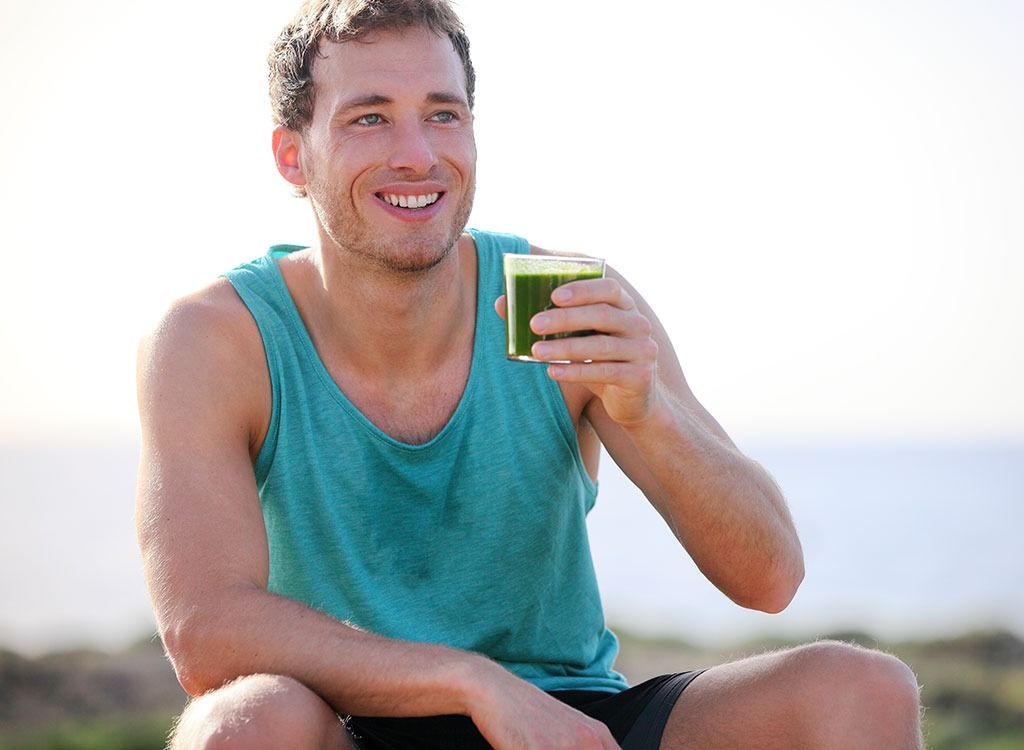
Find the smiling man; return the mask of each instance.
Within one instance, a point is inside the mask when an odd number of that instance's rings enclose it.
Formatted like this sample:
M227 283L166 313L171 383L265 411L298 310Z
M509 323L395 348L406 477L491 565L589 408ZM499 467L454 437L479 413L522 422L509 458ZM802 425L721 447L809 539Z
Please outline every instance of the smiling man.
M640 488L705 575L738 605L774 612L786 607L803 578L802 551L784 500L765 470L743 455L691 393L664 330L642 298L617 274L562 286L532 325L539 332L594 331L588 336L541 342L533 352L549 366L509 362L503 355L502 253L544 253L516 236L466 229L475 187L474 75L463 27L444 0L321 0L307 4L281 35L271 57L271 91L277 122L272 147L280 174L309 200L318 231L317 247L278 246L175 304L139 350L139 399L144 438L137 511L139 538L160 632L181 683L193 697L171 739L174 748L798 748L913 748L921 745L916 681L906 666L889 656L837 643L818 643L697 672L677 671L632 687L614 669L617 641L605 624L586 537L586 515L594 503L601 445Z
M273 136L278 163L285 178L306 191L322 232L348 261L358 257L387 271L425 272L443 260L453 248L468 220L473 200L476 155L471 108L466 89L464 71L448 40L426 29L410 29L398 34L380 34L356 44L324 43L315 67L318 81L316 105L301 130L279 127Z

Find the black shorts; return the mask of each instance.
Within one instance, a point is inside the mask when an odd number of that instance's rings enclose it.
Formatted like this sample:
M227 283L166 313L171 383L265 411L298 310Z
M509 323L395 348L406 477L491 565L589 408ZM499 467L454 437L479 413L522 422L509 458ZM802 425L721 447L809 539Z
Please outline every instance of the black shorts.
M667 719L678 697L691 681L704 670L700 670L657 677L618 693L591 691L553 691L551 695L587 715L604 723L624 750L654 750L658 748ZM490 746L478 731L469 717L453 715L416 718L384 718L346 717L345 722L358 747L364 750L490 750Z

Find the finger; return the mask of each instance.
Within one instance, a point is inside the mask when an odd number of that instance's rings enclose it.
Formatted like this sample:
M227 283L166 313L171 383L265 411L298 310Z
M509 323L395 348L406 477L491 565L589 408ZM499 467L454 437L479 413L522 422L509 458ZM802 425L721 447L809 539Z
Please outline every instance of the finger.
M601 722L596 721L591 726L594 732L589 737L593 739L593 745L604 750L619 750L620 748L610 730L607 726Z
M505 295L501 295L495 300L494 307L498 315L503 319L507 319L507 303Z
M659 348L656 342L649 338L628 338L599 334L570 337L537 342L532 347L532 355L539 360L549 362L569 362L584 363L589 362L652 363L657 360Z
M595 386L614 386L624 393L644 394L649 392L654 379L654 366L650 363L594 362L571 362L548 364L548 376L561 383L577 383Z
M559 307L575 306L602 303L608 304L623 310L631 310L636 308L635 300L615 278L604 277L599 279L590 279L570 282L556 288L551 295L552 302Z
M605 736L603 740L603 747L607 750L621 750L620 746L615 739L610 730L605 727Z
M628 311L603 303L599 303L580 307L555 308L536 314L531 321L531 328L536 334L547 335L579 331L594 330L625 337L649 337L653 330L650 320L634 308Z

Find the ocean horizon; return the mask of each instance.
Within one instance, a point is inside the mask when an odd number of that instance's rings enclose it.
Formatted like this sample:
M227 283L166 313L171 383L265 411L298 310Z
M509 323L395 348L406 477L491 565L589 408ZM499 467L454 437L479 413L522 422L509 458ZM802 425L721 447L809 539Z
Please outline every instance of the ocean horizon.
M856 629L889 640L944 637L972 630L1003 628L1024 634L1024 548L1019 541L1024 522L1024 441L776 441L740 445L773 475L785 494L804 547L806 578L791 605L778 615L745 611L732 603L706 581L633 486L612 467L604 483L605 506L591 516L592 538L609 621L653 635L667 634L701 643L721 646L761 636L814 637ZM620 536L633 541L635 554L617 548Z
M606 457L601 473L598 503L590 518L591 543L609 625L643 635L673 637L699 645L720 646L763 636L809 638L857 629L884 639L934 638L980 629L1003 628L1024 634L1024 555L1019 534L1024 525L1024 440L865 442L760 440L740 445L772 473L786 495L804 545L807 576L793 603L778 616L746 611L732 603L706 581L647 502ZM117 649L155 633L133 527L133 503L138 457L138 443L130 441L0 447L0 647L31 654L67 648Z

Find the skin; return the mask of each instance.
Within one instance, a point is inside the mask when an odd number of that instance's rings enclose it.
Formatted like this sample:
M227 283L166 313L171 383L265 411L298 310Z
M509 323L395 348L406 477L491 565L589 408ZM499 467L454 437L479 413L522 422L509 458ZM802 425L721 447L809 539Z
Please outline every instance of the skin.
M394 641L361 631L267 591L269 553L252 467L270 421L270 385L259 331L229 283L221 280L175 303L139 350L139 393L143 438L137 513L139 539L158 626L182 685L197 700L181 720L177 747L214 746L235 738L243 747L274 746L275 726L293 747L348 747L349 741L334 714L404 716L465 713L496 748L617 747L607 729L480 656L439 646ZM353 403L385 432L407 443L423 443L441 431L457 406L468 377L476 310L476 253L472 240L462 233L473 200L476 151L462 68L449 42L423 30L376 34L364 43L328 44L314 68L317 96L312 122L301 133L279 128L273 136L274 155L283 178L307 189L321 244L280 261L285 281L327 370ZM600 444L647 496L710 581L740 605L775 613L787 605L804 575L800 544L782 497L768 474L742 454L690 391L665 332L648 306L623 279L611 271L607 278L564 285L552 298L558 307L535 317L532 327L540 333L592 329L601 335L537 343L534 354L544 359L593 360L588 364L551 365L549 375L560 384L589 470L596 476ZM702 715L701 693L711 695L717 683L708 672L687 689L691 722ZM434 196L437 202L415 210L392 206L385 196ZM666 748L676 741L681 701L666 733Z

